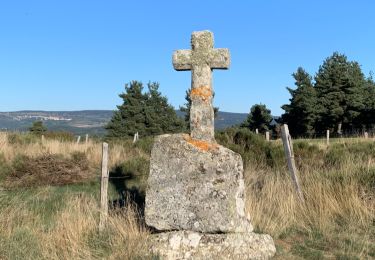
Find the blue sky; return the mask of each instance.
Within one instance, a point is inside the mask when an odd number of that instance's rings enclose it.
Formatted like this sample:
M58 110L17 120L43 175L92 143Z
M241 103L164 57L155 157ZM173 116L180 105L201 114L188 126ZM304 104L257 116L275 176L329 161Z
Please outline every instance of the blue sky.
M223 111L236 112L248 112L251 105L258 103L266 104L275 116L282 113L280 106L288 102L289 95L285 87L295 85L291 75L300 65L313 75L326 57L337 51L346 54L349 59L358 61L366 75L375 68L375 1L276 1L194 1L93 1L68 1L19 1L0 1L0 111L29 110L61 110L114 109L122 101L117 95L124 90L124 84L132 80L149 81L158 81L162 92L176 108L184 103L185 90L190 87L190 72L178 72L173 69L171 58L174 50L190 48L190 36L192 31L208 29L214 31L216 48L229 48L231 53L231 68L226 71L214 71L215 104Z

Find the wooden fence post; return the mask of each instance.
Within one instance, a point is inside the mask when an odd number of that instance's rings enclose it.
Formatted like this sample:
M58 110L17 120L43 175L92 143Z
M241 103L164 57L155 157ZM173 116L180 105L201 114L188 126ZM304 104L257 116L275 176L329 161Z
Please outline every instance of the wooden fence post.
M43 135L42 134L41 139L42 145L45 141L45 136Z
M337 132L340 136L341 138L342 132L341 127L342 129L342 123L340 123L338 124L338 128Z
M326 142L327 146L329 146L330 132L330 130L327 130L326 133Z
M257 134L259 133L258 128L255 130L256 135Z
M89 136L87 133L85 136L85 143L87 146L88 142Z
M78 136L77 139L76 144L79 144L80 142L81 136Z
M102 161L101 180L100 201L100 216L99 227L99 231L102 231L105 227L107 221L108 213L108 197L107 199L108 193L107 194L108 186L108 181L109 177L108 166L108 143L104 142L102 146Z
M134 135L133 142L134 143L138 141L139 140L139 136L137 131Z
M266 131L265 135L267 143L269 140L270 142L270 132L268 131Z
M288 166L291 176L294 185L298 196L301 201L304 202L304 197L301 189L299 183L297 173L297 169L295 165L294 155L291 136L290 136L288 127L285 123L281 128L283 145L284 145L284 150L287 158Z
M365 132L364 134L364 138L367 139L368 139L368 132Z

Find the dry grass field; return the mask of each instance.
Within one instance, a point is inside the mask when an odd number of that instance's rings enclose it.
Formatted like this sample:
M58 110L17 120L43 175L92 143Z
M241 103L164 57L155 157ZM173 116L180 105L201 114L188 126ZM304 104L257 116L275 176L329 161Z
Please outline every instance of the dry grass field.
M151 139L144 139L134 145L129 141L110 142L110 176L123 178L113 179L110 183L109 197L113 203L111 207L108 226L105 232L98 234L99 207L99 179L101 152L101 142L92 140L87 144L45 138L43 144L39 138L22 134L0 133L0 259L145 259L147 254L143 245L150 233L143 224L140 200L144 194L145 184L147 177ZM298 140L294 143L296 161L306 203L301 205L295 194L286 165L281 142L275 141L268 143L253 134L228 131L217 134L217 140L224 145L240 153L244 159L247 190L247 208L257 232L264 232L273 235L277 248L276 259L370 259L375 257L375 141L371 139L342 139L332 142L328 148L324 141ZM148 256L150 260L158 256ZM48 158L48 163L41 163Z

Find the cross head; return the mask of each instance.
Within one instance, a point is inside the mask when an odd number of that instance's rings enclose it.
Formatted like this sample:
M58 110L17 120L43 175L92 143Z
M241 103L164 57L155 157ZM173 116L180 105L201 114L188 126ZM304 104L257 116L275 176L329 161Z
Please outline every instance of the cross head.
M182 71L191 70L192 80L190 94L191 103L190 116L190 124L191 138L198 140L210 142L215 142L214 133L214 111L212 101L213 97L212 80L212 69L228 69L230 64L230 57L229 50L225 48L214 49L213 33L209 31L198 31L192 33L191 40L192 50L178 50L173 53L173 65L175 70Z

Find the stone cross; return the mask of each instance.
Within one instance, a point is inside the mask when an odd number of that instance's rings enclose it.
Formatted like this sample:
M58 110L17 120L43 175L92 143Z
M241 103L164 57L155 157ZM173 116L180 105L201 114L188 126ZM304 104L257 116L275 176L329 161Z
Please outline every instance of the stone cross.
M229 68L230 62L230 57L229 50L224 48L214 49L213 46L213 33L209 31L192 32L191 41L192 50L178 50L173 53L173 66L177 71L192 70L192 79L190 97L192 102L190 112L190 123L191 137L194 139L210 142L214 142L214 112L212 102L213 95L212 84L212 69L225 69Z

